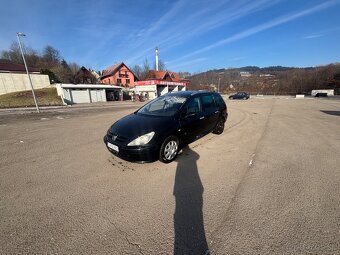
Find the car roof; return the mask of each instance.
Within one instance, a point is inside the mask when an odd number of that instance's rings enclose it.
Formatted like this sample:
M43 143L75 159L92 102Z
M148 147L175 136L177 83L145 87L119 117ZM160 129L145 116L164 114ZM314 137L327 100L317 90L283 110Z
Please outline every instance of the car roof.
M211 94L216 92L204 91L205 90L193 91L189 90L187 91L183 91L167 93L166 96L175 96L186 97L186 98L190 97L194 95L200 94L211 93Z

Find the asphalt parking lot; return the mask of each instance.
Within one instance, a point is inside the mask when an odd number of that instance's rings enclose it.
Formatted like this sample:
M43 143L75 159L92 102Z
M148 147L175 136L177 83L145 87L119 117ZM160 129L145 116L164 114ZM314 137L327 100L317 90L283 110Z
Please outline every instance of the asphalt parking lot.
M136 109L139 105L133 104L105 106L85 109L79 108L45 111L42 115L23 113L1 113L0 119L0 254L207 254L208 248L211 254L340 254L340 100L267 98L244 101L227 101L229 116L224 133L219 136L210 134L195 142L183 151L174 162L167 164L156 162L148 164L138 164L126 162L111 155L104 146L102 139L108 128L113 122Z

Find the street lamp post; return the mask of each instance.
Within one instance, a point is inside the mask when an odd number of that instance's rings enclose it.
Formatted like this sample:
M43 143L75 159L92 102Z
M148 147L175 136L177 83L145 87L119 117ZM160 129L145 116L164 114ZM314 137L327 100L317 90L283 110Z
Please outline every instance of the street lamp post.
M221 75L224 75L224 72L219 72L218 75L218 94L220 91L220 87Z
M36 106L37 112L40 113L40 111L35 95L33 86L31 78L29 74L26 62L23 51L21 43L20 36L26 36L25 34L18 32L16 32L19 44L20 49L24 63L27 75L28 75L29 80L31 87L32 92L34 101Z

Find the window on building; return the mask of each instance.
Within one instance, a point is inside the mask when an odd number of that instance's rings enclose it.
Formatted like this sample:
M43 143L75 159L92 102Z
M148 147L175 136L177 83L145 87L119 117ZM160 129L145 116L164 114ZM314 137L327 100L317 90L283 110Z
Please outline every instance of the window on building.
M130 84L130 79L126 79L126 84Z
M108 83L111 84L110 79L108 79Z
M122 80L121 79L117 79L117 84L121 84L122 82Z

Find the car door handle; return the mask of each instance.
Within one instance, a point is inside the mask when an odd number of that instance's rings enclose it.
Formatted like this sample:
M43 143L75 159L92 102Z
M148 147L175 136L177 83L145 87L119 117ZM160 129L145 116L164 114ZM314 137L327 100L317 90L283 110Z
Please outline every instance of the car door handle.
M200 117L200 120L204 119L206 117L202 116L204 117Z

